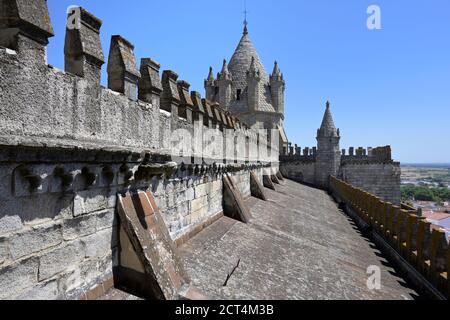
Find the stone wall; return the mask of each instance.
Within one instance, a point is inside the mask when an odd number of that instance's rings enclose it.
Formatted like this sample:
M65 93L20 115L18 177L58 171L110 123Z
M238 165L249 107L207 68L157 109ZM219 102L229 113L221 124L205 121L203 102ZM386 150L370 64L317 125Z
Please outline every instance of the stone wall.
M379 197L383 200L391 202L398 205L401 202L400 179L401 174L400 163L392 160L392 153L390 145L376 148L351 147L347 150L341 150L339 158L339 166L335 176L355 186L363 189ZM290 146L288 154L280 156L280 172L286 177L293 180L323 188L324 172L328 172L326 168L329 164L323 163L324 159L322 157L322 165L318 165L317 148L305 148L302 152L301 148L296 145L294 147Z
M314 185L315 183L315 161L290 161L288 162L281 162L280 167L280 171L283 175L285 177L298 182L303 183Z
M340 174L343 180L356 187L361 188L379 197L383 200L390 202L397 205L401 203L400 181L401 171L399 162L380 162L348 161L342 163Z
M78 298L95 285L112 277L112 268L117 264L118 238L117 218L115 212L117 194L140 190L153 192L171 237L175 241L187 236L194 230L223 211L223 174L230 173L244 197L250 195L250 171L254 170L261 179L264 170L274 171L278 168L278 155L250 130L236 118L228 116L218 105L211 113L209 103L193 91L190 96L187 82L177 82L178 74L168 70L161 79L158 64L150 59L143 59L139 73L131 42L118 36L112 37L108 74L113 81L108 82L115 91L100 86L100 69L104 61L99 35L101 21L81 8L81 31L67 30L65 51L66 71L58 70L48 65L45 60L47 38L51 36L50 27L43 28L40 24L50 24L45 0L33 0L33 6L19 8L26 11L38 7L42 15L34 15L32 20L26 21L29 14L6 12L7 16L18 14L15 37L6 39L2 36L5 26L0 24L0 52L0 285L0 299L30 298L61 299ZM207 142L214 147L224 138L225 130L231 130L248 139L246 145L222 146L225 151L249 148L266 149L269 155L258 159L251 159L247 156L236 159L233 152L225 152L224 156L207 147L192 151L182 149L175 153L179 140L205 134L211 128L220 134Z

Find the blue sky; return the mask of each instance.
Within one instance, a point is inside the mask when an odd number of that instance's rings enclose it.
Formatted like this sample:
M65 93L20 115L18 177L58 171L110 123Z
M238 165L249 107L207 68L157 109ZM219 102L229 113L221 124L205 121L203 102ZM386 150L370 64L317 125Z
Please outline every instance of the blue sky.
M278 61L286 80L286 129L290 140L304 147L315 145L315 135L323 115L326 100L330 99L336 125L341 129L341 147L392 145L395 159L404 162L450 162L450 0L413 1L409 0L307 0L247 0L250 35L268 71L272 71L274 59ZM217 73L224 58L229 60L242 34L244 0L149 1L145 0L124 1L120 0L48 0L50 13L56 36L50 40L48 53L49 63L63 70L64 64L63 55L66 9L70 5L81 5L103 20L101 34L104 53L108 56L111 35L120 34L135 44L136 58L150 57L161 63L163 69L172 69L192 85L191 89L204 93L203 81L211 64ZM380 5L382 16L382 30L367 30L367 7L372 4ZM106 63L103 67L102 83L106 84Z

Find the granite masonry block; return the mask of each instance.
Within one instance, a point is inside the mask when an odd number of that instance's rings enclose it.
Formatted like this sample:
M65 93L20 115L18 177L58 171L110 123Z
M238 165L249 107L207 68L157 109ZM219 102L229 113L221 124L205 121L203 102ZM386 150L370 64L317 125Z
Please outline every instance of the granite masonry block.
M73 213L75 217L85 214L106 209L108 206L108 198L106 190L96 189L93 190L88 190L80 192L75 195Z
M84 246L82 242L78 240L70 243L65 243L61 246L43 255L39 259L39 281L47 279L69 268L74 264L81 262L85 257L85 250Z
M57 224L51 223L50 225L46 225L34 227L12 236L9 240L9 249L12 261L20 258L43 250L57 245L62 242L62 228L61 224Z
M12 216L6 215L7 216L0 217L0 235L2 235L19 230L23 228L23 225L20 217L16 215Z
M114 244L112 240L112 228L106 229L89 236L82 238L81 240L85 247L86 258L94 257L103 256L107 254L110 254L111 248Z
M0 269L0 288L3 288L0 291L0 300L7 299L11 299L17 296L22 293L25 289L30 288L37 284L38 262L36 258L30 258L8 266Z
M64 240L73 240L83 236L89 235L95 233L96 229L97 221L98 220L97 215L93 214L70 219L64 220L63 227L63 236Z
M15 298L18 300L56 300L60 297L58 288L58 284L56 280L52 280L42 283L40 283L36 286L32 287L31 289L24 292Z

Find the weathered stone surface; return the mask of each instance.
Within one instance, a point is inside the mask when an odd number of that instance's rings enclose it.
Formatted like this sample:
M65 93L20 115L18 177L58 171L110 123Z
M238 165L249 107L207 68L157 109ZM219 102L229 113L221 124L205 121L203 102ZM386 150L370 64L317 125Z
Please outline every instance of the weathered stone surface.
M57 281L54 280L43 283L41 283L29 290L19 295L16 299L21 300L55 300L59 298L59 294Z
M191 187L186 190L186 199L187 201L191 201L195 199L195 193L194 188Z
M5 261L6 261L9 255L7 245L6 238L4 238L0 237L0 265Z
M115 213L115 209L111 209L96 214L97 220L96 226L96 230L101 230L115 226L117 223Z
M108 87L113 90L124 94L132 100L137 100L138 89L137 87L139 79L141 76L140 72L137 66L136 59L134 53L134 45L129 42L129 41L118 35L114 35L111 39L111 46L109 54L108 65L107 69L108 73Z
M85 250L83 245L79 240L66 244L50 252L45 254L39 258L39 281L47 279L67 269L74 264L82 261L85 257Z
M112 240L112 229L106 229L92 235L82 238L81 240L85 247L86 257L88 258L95 257L104 256L111 253L111 248L114 243Z
M48 44L48 38L53 36L53 28L51 24L47 6L47 0L41 0L28 1L24 0L16 0L12 1L8 0L2 0L0 3L0 32L1 30L0 38L1 40L0 45L3 46L10 47L10 46L19 30L35 40L43 44Z
M22 232L11 237L9 241L9 248L12 261L28 255L57 245L62 242L62 226L59 224L49 224L51 225L38 226Z
M6 215L7 216L0 217L0 235L22 229L23 225L21 220L19 216L15 215L16 216L12 216Z
M206 206L208 202L208 200L207 196L204 196L197 198L191 202L191 211L194 212L195 212Z
M86 216L82 216L77 218L65 220L63 224L63 236L64 240L73 240L78 238L84 236L94 233L96 231L97 217L96 215L90 215Z
M196 187L195 188L195 198L199 198L204 196L206 195L208 191L207 189L208 185L207 184L203 184Z
M279 180L276 175L271 175L271 179L273 183L277 184L281 184Z
M337 205L325 192L311 188L286 180L284 184L279 186L279 192L267 190L268 202L251 197L246 201L250 208L253 218L250 223L245 224L223 217L182 246L180 250L185 265L194 285L212 299L290 299L294 300L331 299L369 300L388 299L413 299L417 293L406 286L387 262L355 229L351 221L338 209ZM382 285L381 290L369 290L366 283L368 278L367 269L371 264L381 269ZM240 264L228 281L227 286L223 286L227 276L240 259Z
M15 257L25 258L29 254L37 258L40 264L39 278L46 280L56 276L59 287L64 288L65 275L75 268L83 270L93 267L92 260L111 251L106 245L106 235L95 248L95 238L105 235L113 226L117 192L136 188L146 190L155 186L159 199L166 199L163 215L171 229L173 238L188 234L222 210L222 188L221 173L197 173L187 177L190 172L177 172L160 179L137 181L134 176L148 152L152 153L150 164L169 161L171 148L170 140L172 132L179 128L192 135L195 128L186 121L157 108L144 101L131 101L126 90L121 94L100 86L100 68L104 59L100 41L101 20L81 8L81 24L79 29L67 30L65 48L66 73L45 63L45 30L27 18L22 25L39 27L42 39L30 38L25 29L17 38L19 45L16 51L0 48L0 145L0 236L7 238L7 257L1 267L13 262L9 252L11 238ZM189 104L192 99L197 111L201 114L200 95L189 95L184 84L181 97L176 86L177 75L173 72L166 72L167 81L161 89L155 65L148 63L149 92L155 95L163 88L173 108L181 102ZM111 74L119 70L118 81L128 83L131 92L138 76L132 48L125 40L116 38L119 49L113 53ZM53 241L53 232L43 235L44 239L25 248L25 236L34 238L34 233L25 229L48 222L62 224L61 237L65 242ZM46 22L47 13L36 7L45 2L35 0L27 2L27 14L34 12L37 20ZM23 165L29 167L32 177L13 176L14 170ZM87 274L81 272L76 276L89 278L104 275L99 266L98 271ZM191 202L196 196L196 191L200 198L197 211L191 212ZM41 183L30 191L30 178ZM222 114L220 121L230 124L229 117ZM245 182L239 181L238 189L246 190ZM223 166L223 157L214 160L219 166ZM228 163L232 163L231 155L226 155ZM32 286L25 289L32 294ZM115 245L112 236L109 245ZM268 157L261 161L268 164ZM80 287L88 284L80 281Z
M0 216L5 216L0 221L0 228L2 227L6 229L12 228L22 223L32 223L47 219L56 219L62 217L68 217L73 215L73 195L49 194L44 194L36 196L21 198L16 198L2 202L2 206L0 206ZM39 207L39 211L35 209Z
M101 44L100 35L100 30L102 23L102 21L81 7L73 10L79 10L79 25L75 28L67 28L66 32L64 49L65 61L65 70L76 75L87 78L95 73L93 80L98 82L100 78L100 69L104 62L104 56ZM69 13L69 16L75 14L75 11Z
M8 266L4 268L0 269L0 288L2 288L0 291L0 299L13 299L18 295L25 289L34 286L37 282L38 264L36 258L32 258L12 265Z
M342 169L342 176L345 177L345 181L356 187L364 189L364 190L377 196L384 200L398 205L401 201L400 183L401 171L400 167L398 163L363 163L359 164L356 162L343 163Z
M73 211L75 217L92 212L103 210L108 207L108 198L105 191L98 189L90 190L80 192L76 195L74 199L74 204Z

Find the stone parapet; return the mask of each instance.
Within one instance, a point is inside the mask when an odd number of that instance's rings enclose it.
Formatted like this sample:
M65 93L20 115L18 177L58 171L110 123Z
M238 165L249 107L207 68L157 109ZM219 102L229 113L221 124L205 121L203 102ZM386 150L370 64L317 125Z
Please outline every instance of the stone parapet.
M416 210L405 210L388 202L383 201L379 198L361 189L356 188L349 184L334 177L330 177L330 192L341 202L348 206L368 225L380 236L401 256L448 299L450 297L449 286L450 264L449 258L450 254L449 241L446 237L444 230L432 228L429 222L420 216L420 212Z

